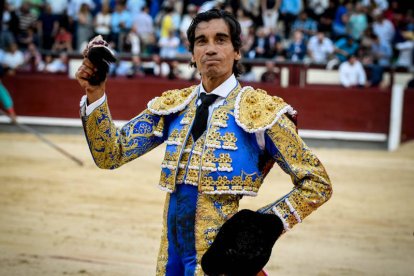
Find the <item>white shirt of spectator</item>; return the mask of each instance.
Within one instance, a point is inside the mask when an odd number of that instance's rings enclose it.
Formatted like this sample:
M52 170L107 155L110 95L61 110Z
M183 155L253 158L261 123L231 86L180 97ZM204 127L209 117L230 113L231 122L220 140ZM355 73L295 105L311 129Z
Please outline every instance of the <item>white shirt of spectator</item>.
M307 45L308 49L311 53L312 58L312 62L319 63L326 63L328 60L329 55L333 53L334 49L334 45L331 39L330 39L326 37L323 38L322 43L319 42L317 35L311 37Z
M45 66L45 70L46 72L55 73L63 73L67 71L67 65L60 60L61 59L57 58L50 63Z
M20 9L21 5L23 4L23 0L7 0L7 4L8 2L10 6L16 10Z
M347 61L342 63L339 67L339 71L340 81L343 86L347 87L359 85L365 85L366 81L366 74L362 65L359 61L355 61L354 64L351 64Z
M160 52L160 57L165 58L175 58L177 54L177 50L180 43L180 39L177 36L173 35L175 36L164 37L160 38L159 42Z
M133 22L133 27L138 34L143 36L147 36L153 33L154 33L154 25L152 17L148 14L144 12L139 12L138 14L134 15Z
M132 15L135 15L141 12L142 8L146 5L146 1L144 0L127 0L126 3L126 9L130 11Z
M46 0L46 4L47 3L51 6L52 12L52 14L57 14L61 15L64 13L68 6L68 2L70 1L64 0Z
M24 57L23 53L19 50L18 50L13 53L9 52L5 52L2 63L8 67L12 69L15 69L20 66L23 65L24 61Z
M388 0L374 0L376 7L383 11L387 10L389 5ZM372 0L364 0L360 1L363 6L368 7L372 6Z
M372 28L374 33L378 36L380 40L383 40L390 44L391 44L394 37L395 31L393 24L387 19L383 19L383 21L381 23L376 21L374 23L373 21Z
M313 10L313 12L317 15L322 15L329 5L329 0L307 0L307 4L309 9Z
M89 6L90 10L93 10L95 7L95 2L94 4L93 0L71 0L68 5L67 10L67 15L75 20L77 20L79 11L82 4L86 4Z
M413 66L413 59L414 41L412 40L398 43L395 46L398 51L399 49L399 55L397 60L396 65L405 67L409 68Z
M97 34L109 35L111 30L110 28L111 24L111 15L110 13L104 14L100 12L96 15L95 20L96 24L95 31Z

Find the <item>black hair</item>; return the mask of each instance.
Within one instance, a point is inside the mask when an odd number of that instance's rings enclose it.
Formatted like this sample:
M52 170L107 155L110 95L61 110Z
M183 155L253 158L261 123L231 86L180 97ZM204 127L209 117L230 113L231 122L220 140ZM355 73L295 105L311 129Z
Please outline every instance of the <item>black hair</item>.
M195 33L196 28L200 22L207 22L213 19L223 19L229 27L232 45L233 45L234 51L239 52L242 46L241 35L241 28L239 23L232 13L214 8L210 10L197 14L195 18L192 21L187 31L187 36L189 43L189 50L192 54L194 53ZM238 60L234 60L233 67L233 73L237 78L243 71L241 64L238 63ZM190 66L196 67L195 62L190 62Z

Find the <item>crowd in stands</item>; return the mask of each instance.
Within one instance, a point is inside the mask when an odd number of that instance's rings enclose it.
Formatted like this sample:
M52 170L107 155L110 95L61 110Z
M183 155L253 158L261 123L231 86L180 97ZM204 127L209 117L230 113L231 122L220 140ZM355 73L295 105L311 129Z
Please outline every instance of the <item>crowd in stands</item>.
M241 25L243 46L241 50L245 63L245 72L241 80L280 83L280 71L277 65L282 62L292 62L322 65L329 69L338 68L341 75L341 82L345 87L362 86L376 86L381 84L383 71L390 66L402 67L412 71L414 55L414 13L407 1L385 0L236 0L188 0L184 1L172 0L17 0L5 0L0 39L0 63L12 74L17 70L27 70L47 72L67 72L68 54L81 54L88 41L96 35L101 35L108 41L115 52L129 57L127 61L120 58L111 70L111 74L131 77L151 74L172 79L180 76L177 60L191 56L187 49L186 31L196 13L215 7L227 10L236 15ZM267 69L259 79L255 78L249 63L250 59L262 59ZM143 67L142 59L152 60L153 64L150 68ZM368 72L368 76L360 76Z

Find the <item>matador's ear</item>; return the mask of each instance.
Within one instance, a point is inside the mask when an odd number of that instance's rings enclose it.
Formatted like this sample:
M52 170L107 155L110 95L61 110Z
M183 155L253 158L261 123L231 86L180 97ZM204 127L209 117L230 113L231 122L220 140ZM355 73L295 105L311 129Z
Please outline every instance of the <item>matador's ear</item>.
M91 85L98 85L105 80L108 72L110 64L116 61L115 55L114 55L113 51L109 48L109 44L103 40L102 36L98 35L89 42L83 53L84 57L87 57L97 69L94 75L88 80Z

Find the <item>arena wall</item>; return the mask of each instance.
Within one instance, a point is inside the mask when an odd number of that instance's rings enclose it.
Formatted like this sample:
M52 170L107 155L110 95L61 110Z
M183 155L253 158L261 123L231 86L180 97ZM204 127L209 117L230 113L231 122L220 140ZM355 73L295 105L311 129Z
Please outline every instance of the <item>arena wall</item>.
M269 94L281 97L295 108L298 112L298 128L306 130L312 130L368 133L388 135L390 120L390 113L391 91L368 88L345 89L335 85L308 85L304 87L291 86L286 88L278 87L271 84L257 83L246 83L242 85L249 85L266 90ZM79 102L83 92L75 80L69 78L65 75L35 74L20 74L7 77L4 81L14 99L16 112L20 116L30 116L68 118L79 118ZM120 78L109 79L107 86L107 93L113 118L117 120L127 120L135 116L146 107L148 101L166 90L186 87L197 83L186 81L169 80L145 77L132 79ZM414 122L413 118L414 102L414 91L407 91L405 95L405 100L403 118L402 137L404 141L414 138Z

